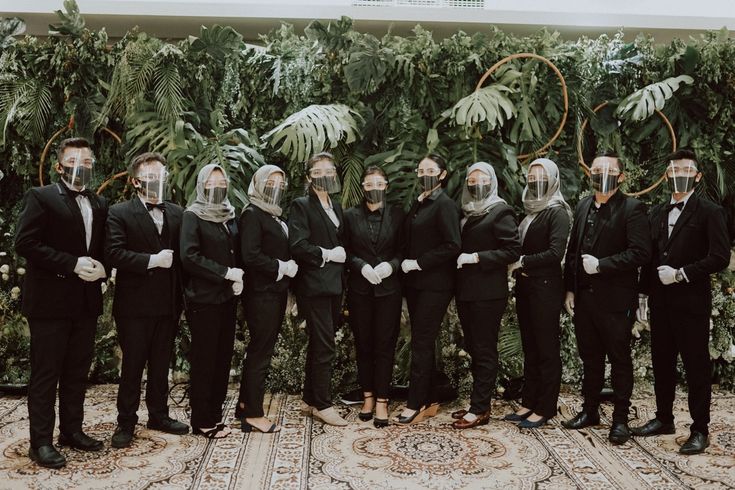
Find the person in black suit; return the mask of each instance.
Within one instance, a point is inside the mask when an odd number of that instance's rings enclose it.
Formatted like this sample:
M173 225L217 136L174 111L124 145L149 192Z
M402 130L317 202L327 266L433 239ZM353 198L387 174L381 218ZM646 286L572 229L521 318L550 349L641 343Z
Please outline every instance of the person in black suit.
M562 423L567 429L578 429L599 424L600 393L604 385L605 357L609 358L612 368L612 386L614 393L613 423L608 438L613 444L622 444L629 440L628 414L633 385L633 372L631 354L631 329L636 301L638 268L648 262L651 252L650 235L644 205L636 199L624 195L617 189L624 178L623 162L615 155L603 155L594 159L590 172L594 195L583 198L576 207L573 226L567 250L564 276L566 293L565 308L573 317L578 348L583 364L583 409L572 419Z
M117 396L118 426L110 441L113 448L126 448L132 443L139 405L142 374L147 364L146 402L148 413L147 428L174 434L187 434L189 426L170 418L167 404L169 368L182 305L182 298L179 244L182 208L171 202L164 202L167 175L165 158L161 154L148 152L134 158L128 168L128 174L137 192L130 200L111 206L108 216L105 255L109 266L117 269L113 310L122 356L121 378Z
M564 257L570 230L572 213L560 190L560 176L558 168L550 159L541 158L533 161L528 168L527 181L522 198L526 214L519 227L520 238L522 243L521 258L508 268L516 279L516 309L524 353L524 379L522 403L517 412L505 415L504 420L518 423L521 428L538 428L556 415L562 370L560 351L560 315L564 300L564 288L561 263Z
M332 364L335 358L335 335L342 302L344 264L346 260L346 253L342 241L344 217L339 202L331 200L330 195L340 192L340 185L333 156L324 152L311 156L306 165L308 188L308 195L294 200L291 206L288 226L291 253L299 265L299 273L296 279L296 293L299 312L305 318L308 340L302 410L330 425L342 426L347 424L332 405L331 394Z
M102 313L102 282L106 276L103 260L104 226L108 208L107 201L89 190L95 161L88 141L82 138L69 138L60 143L55 166L60 182L29 190L24 197L15 235L15 251L27 260L27 269L22 292L22 311L29 323L31 350L28 407L30 423L30 458L43 467L60 468L66 464L66 458L54 448L52 441L55 422L55 405L57 385L59 389L59 445L86 451L102 450L103 443L83 433L84 403L87 378L94 352L94 342L98 316Z
M278 166L264 165L255 172L249 185L248 196L250 203L240 216L241 257L245 272L246 291L243 302L250 339L243 365L238 406L234 417L241 421L241 427L244 432L250 432L254 428L260 432L271 433L277 432L281 428L264 416L263 406L266 378L277 339L286 311L289 282L298 273L298 266L290 256L287 225L280 217L282 213L281 200L287 186L285 174Z
M401 258L400 230L405 214L398 206L386 205L387 176L379 166L368 166L361 175L365 201L345 211L345 247L347 251L349 271L347 301L350 314L349 319L355 337L358 377L364 396L363 406L358 416L364 422L371 419L375 410L374 426L381 428L389 425L388 406L395 350L399 330L402 305L402 294L399 273Z
M677 377L677 354L681 355L686 373L689 409L693 422L690 428L690 437L678 451L683 454L699 454L709 445L708 428L710 417L711 385L711 365L709 351L709 329L712 305L710 275L722 270L729 264L730 248L724 210L719 206L694 194L693 186L702 176L695 154L687 149L670 154L667 178L672 193L669 203L655 206L649 216L653 247L652 260L641 270L639 307L637 314L640 321L646 322L649 301L651 316L651 347L657 410L656 417L642 426L632 430L635 436L648 436L675 433L673 406Z
M198 174L195 200L183 212L180 242L181 259L186 278L185 290L186 314L191 333L190 384L191 423L193 433L212 439L219 439L228 436L231 430L222 422L222 408L227 392L234 342L236 323L236 297L243 292L243 271L239 266L239 240L234 208L227 198L229 183L223 168L215 163L203 167Z
M446 163L440 155L430 155L421 160L417 168L417 174L422 191L404 221L402 242L404 246L402 268L405 275L404 285L411 326L411 359L409 393L406 407L395 421L401 424L417 423L437 413L438 406L431 397L432 375L435 364L435 344L443 318L454 293L456 259L460 251L460 213L457 204L442 191L442 184L447 178Z
M495 391L498 366L498 332L508 298L508 266L519 258L521 247L516 219L513 210L498 194L498 181L493 167L485 162L477 162L469 167L462 192L462 207L464 218L461 223L461 253L457 259L457 272L455 298L458 313L464 335L465 347L472 359L471 370L473 378L473 384L469 409L456 411L451 416L457 420L451 425L456 429L466 429L488 424L491 411L491 398Z

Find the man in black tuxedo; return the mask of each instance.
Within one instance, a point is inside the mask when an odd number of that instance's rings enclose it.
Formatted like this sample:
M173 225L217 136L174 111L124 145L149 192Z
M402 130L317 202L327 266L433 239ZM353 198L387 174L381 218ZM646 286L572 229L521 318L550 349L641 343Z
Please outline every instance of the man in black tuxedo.
M28 402L30 425L30 458L45 467L60 468L66 464L66 458L53 447L52 439L55 422L55 406L57 383L59 390L59 445L86 451L102 450L103 443L88 436L82 430L84 401L88 374L93 357L97 318L102 312L102 281L106 276L103 260L104 225L107 214L107 201L89 190L95 161L88 141L82 138L69 138L60 143L55 170L60 176L60 182L29 190L25 195L16 231L15 251L27 260L27 273L23 285L22 310L29 323L31 338L31 372Z
M136 412L139 406L142 374L147 364L146 402L148 413L147 428L175 434L187 434L189 426L170 418L167 404L169 367L182 304L181 268L179 254L179 239L183 208L171 202L164 202L167 175L165 158L161 154L148 152L135 157L128 168L128 174L137 192L130 200L111 206L108 217L105 253L109 265L117 269L113 313L123 356L120 382L117 401L118 425L111 441L113 448L130 447L138 418Z
M594 195L582 199L577 205L566 256L564 276L566 293L565 306L574 321L578 347L583 364L583 409L573 419L563 422L563 426L570 429L579 429L599 424L600 393L604 385L605 357L609 359L612 369L611 381L614 394L613 422L608 439L614 444L622 444L630 439L630 431L627 423L633 384L633 371L631 355L631 329L636 301L638 268L648 262L651 253L650 236L644 205L637 200L622 194L617 188L624 178L624 169L621 161L616 155L603 155L594 159L590 172Z
M699 454L708 446L708 425L710 420L711 368L709 350L709 328L712 304L710 275L727 268L730 257L729 241L724 210L719 206L694 194L693 187L702 177L695 154L688 150L681 150L670 155L667 177L672 194L668 203L655 206L649 216L653 248L652 260L641 270L638 319L646 322L649 302L651 315L651 347L657 408L656 417L632 432L636 437L675 433L673 407L677 377L676 365L677 355L681 355L686 373L689 409L693 422L690 428L690 437L678 452L682 454Z

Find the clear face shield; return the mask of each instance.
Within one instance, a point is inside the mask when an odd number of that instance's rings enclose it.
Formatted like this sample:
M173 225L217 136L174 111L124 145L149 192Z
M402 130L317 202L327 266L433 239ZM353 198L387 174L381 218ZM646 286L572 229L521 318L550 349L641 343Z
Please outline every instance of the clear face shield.
M697 168L693 161L689 160L678 160L676 161L670 161L667 170L667 178L668 184L672 193L687 193L691 191L695 185L698 172Z
M593 189L597 192L604 194L610 193L616 190L619 186L618 180L621 173L617 165L611 163L610 161L605 160L600 162L595 162L590 170L590 178Z
M362 185L366 202L372 204L383 204L385 200L387 187L387 182L383 176L379 174L373 174L366 176L362 184Z
M91 184L94 176L93 171L96 162L90 148L67 148L64 152L60 164L62 171L61 178L69 187L75 190L81 190Z
M284 195L285 195L287 188L287 183L284 179L282 174L278 172L275 172L269 176L265 183L262 193L262 198L267 204L279 206Z
M539 201L543 200L548 192L549 186L550 178L545 168L541 165L532 165L528 171L527 180L527 190L525 198L528 201Z
M341 185L338 177L336 168L332 165L324 167L323 166L313 167L309 172L309 176L311 185L315 190L324 191L330 194L338 193L341 189Z
M215 205L222 204L227 197L228 185L228 179L220 172L215 170L209 177L205 183L204 190L204 196L205 200L208 205Z
M441 169L435 164L426 168L419 166L416 171L420 186L424 192L432 190L440 184Z
M476 202L481 202L489 196L492 190L492 180L490 176L480 171L474 171L467 177L466 184L466 188L469 200Z
M169 174L166 169L159 165L159 168L148 168L144 166L141 167L136 177L137 183L136 188L139 194L145 201L154 204L162 203L167 197L167 183Z

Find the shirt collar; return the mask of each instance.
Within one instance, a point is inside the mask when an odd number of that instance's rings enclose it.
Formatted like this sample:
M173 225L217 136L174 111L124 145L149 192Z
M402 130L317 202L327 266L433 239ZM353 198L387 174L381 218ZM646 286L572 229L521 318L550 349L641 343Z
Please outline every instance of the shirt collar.
M685 207L689 199L692 195L694 191L695 190L690 190L681 201L677 201L673 198L673 194L670 199L670 204L675 204L678 202L682 202L684 203L683 207Z
M419 195L418 202L423 202L427 200L433 201L441 194L442 190L441 184L440 186L427 196L422 198L423 194L423 193Z

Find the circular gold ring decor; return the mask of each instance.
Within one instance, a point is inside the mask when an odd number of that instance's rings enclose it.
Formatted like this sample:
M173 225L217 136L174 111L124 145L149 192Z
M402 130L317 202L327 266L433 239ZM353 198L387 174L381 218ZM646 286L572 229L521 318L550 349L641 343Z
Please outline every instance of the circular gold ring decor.
M569 106L567 86L564 77L560 71L551 61L544 57L533 53L518 53L503 58L487 70L480 79L476 87L475 91L480 89L488 77L496 71L502 65L513 60L521 58L528 58L535 59L544 63L553 71L558 78L561 86L564 106L564 112L558 127L556 131L546 144L539 148L529 153L517 155L517 160L522 160L545 152L556 140L560 135L565 125L567 119Z
M577 152L580 166L581 166L585 175L590 176L590 167L585 163L582 150L582 141L586 127L589 122L589 118L586 118L581 125L577 142ZM677 139L672 125L667 117L659 110L655 109L658 116L662 119L668 130L672 143L672 152L676 151L677 147ZM647 193L653 190L661 184L666 179L666 171L652 185L640 191L627 193L624 194L633 197L637 197ZM605 101L593 109L593 113L597 113L598 111L607 106L609 102Z

